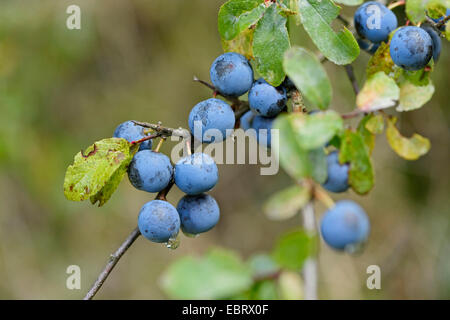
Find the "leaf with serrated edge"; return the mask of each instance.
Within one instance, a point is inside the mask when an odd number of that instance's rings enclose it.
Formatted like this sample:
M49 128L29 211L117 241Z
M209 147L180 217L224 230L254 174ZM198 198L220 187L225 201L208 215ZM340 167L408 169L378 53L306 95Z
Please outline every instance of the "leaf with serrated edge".
M340 32L336 33L331 26L332 21L339 15L340 8L329 0L299 0L300 14L304 28L317 47L327 59L338 65L343 65L348 64L355 60L360 52L359 46L356 40L350 31L344 27Z
M362 136L358 133L347 129L341 139L341 147L339 155L339 159L340 163L350 163L349 174L349 184L356 193L361 194L366 194L371 190L374 184L374 172L370 157L368 148L366 148Z
M305 97L315 106L323 110L328 108L331 100L332 92L332 88L327 74L325 70L317 57L305 49L298 47L293 47L285 53L283 65L286 73Z
M66 172L64 183L64 194L68 200L77 201L82 201L94 196L110 183L111 178L117 178L114 176L118 170L123 170L123 167L128 165L132 159L135 148L130 148L130 143L124 139L118 138L107 138L99 141L87 148L84 152L80 152L75 156L73 165L69 166Z
M288 219L296 215L299 211L304 206L308 203L311 197L310 190L307 188L295 185L288 188L282 190L274 194L266 201L264 205L263 210L267 217L273 220L283 220Z
M264 15L259 21L256 26L253 39L253 52L255 59L257 72L269 83L274 86L280 85L283 81L285 77L285 73L283 67L283 59L285 51L289 49L290 45L289 37L286 25L287 19L279 14L276 5L272 4L266 11Z
M430 141L426 138L418 134L414 134L409 138L402 136L398 130L395 125L397 118L393 117L388 119L387 124L386 135L388 142L391 147L398 155L407 160L415 160L424 155L428 152L431 146Z
M242 32L258 21L265 11L265 6L262 4L264 0L230 0L221 6L218 16L218 29L223 40L231 40L238 36Z
M395 81L384 73L385 72L380 71L375 74L367 80L362 89L358 94L356 101L357 107L361 110L368 112L386 108L394 106L399 98L400 90Z

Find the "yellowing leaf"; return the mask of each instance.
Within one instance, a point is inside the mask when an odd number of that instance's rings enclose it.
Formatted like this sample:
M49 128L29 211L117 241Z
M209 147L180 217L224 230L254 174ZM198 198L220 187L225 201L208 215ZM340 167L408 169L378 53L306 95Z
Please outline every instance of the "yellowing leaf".
M253 43L253 39L254 29L247 29L242 32L237 36L231 40L222 39L222 47L225 52L234 52L239 53L243 55L248 59L253 59L253 49L252 47Z
M428 139L418 134L413 134L413 136L409 138L403 137L398 130L395 125L397 118L393 117L388 119L387 126L386 135L388 142L391 147L398 155L407 160L415 160L429 151L431 145Z
M369 131L374 134L380 134L383 132L384 128L384 119L382 115L372 115L368 120L365 126L367 129Z
M364 86L357 96L356 103L358 108L364 111L373 111L390 107L394 106L396 102L399 98L400 92L399 88L393 79L386 75L383 71L379 71L367 80Z
M407 81L400 84L400 95L399 104L396 110L399 111L408 111L417 109L421 107L430 100L434 93L435 89L433 84L431 80L429 80L428 84L423 86L419 86Z
M295 185L280 191L271 196L265 204L263 210L268 217L273 220L281 220L288 219L296 215L302 207L306 205L310 199L311 195L309 189Z
M96 200L100 201L100 205L107 201L112 193L116 188L123 174L138 148L134 146L131 147L129 142L124 139L118 138L109 138L98 141L84 151L80 152L75 156L73 164L67 168L64 183L64 194L68 200L77 201L82 201L94 196Z

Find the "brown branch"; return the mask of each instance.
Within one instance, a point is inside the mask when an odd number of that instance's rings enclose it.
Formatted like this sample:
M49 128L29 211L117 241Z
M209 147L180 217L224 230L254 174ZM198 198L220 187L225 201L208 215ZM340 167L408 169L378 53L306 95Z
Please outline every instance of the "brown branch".
M349 65L345 65L345 69L348 77L352 85L352 87L355 93L355 95L358 95L359 91L360 91L359 88L356 78L354 74L354 70L352 65L350 63Z
M99 290L115 266L123 255L130 247L139 236L141 234L137 226L121 245L110 257L106 265L103 269L92 287L85 296L83 300L91 300Z
M118 262L124 254L131 246L134 242L141 234L138 227L136 227L125 240L120 246L110 257L107 263L99 275L97 279L91 288L86 295L83 300L91 300L96 294L102 286ZM154 200L162 200L166 201L166 197L168 193L171 189L175 182L172 179L168 186L157 194Z

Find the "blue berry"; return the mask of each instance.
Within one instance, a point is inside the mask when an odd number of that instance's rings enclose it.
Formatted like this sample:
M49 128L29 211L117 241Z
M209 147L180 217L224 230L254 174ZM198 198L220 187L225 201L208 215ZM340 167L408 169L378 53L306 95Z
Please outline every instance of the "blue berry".
M347 200L343 200L336 203L336 205L325 213L321 221L321 231L324 241L330 246L338 250L342 250L349 246L357 245L366 241L369 235L370 229L370 222L365 212L359 205L352 201Z
M175 184L184 192L189 195L196 195L207 191L213 188L217 184L218 178L218 169L216 164L210 156L202 153L195 153L191 155L180 159L175 166L175 175L174 173Z
M180 219L177 210L168 202L160 200L154 200L145 204L141 210L138 219L138 227L142 235L151 241L161 243L169 241L169 239L174 237L178 234L180 226Z
M144 133L145 128L136 124L132 121L126 121L118 126L115 130L113 136L117 138L122 138L130 142L136 141L141 139L146 136ZM152 140L148 140L141 143L139 151L140 150L152 149Z
M250 108L259 114L266 117L274 117L282 111L286 105L287 98L286 91L283 87L276 88L267 83L264 79L260 78L253 85L250 90L248 98Z
M169 183L173 174L173 168L169 158L163 154L149 150L144 150L136 153L130 164L128 171L128 176L131 183L137 189L149 192L158 192L164 189Z
M202 194L193 196L186 195L180 200L177 206L177 210L180 216L181 224L181 228L185 233L192 234L199 234L208 231L214 227L219 220L220 214L220 210L216 201L212 196L205 194Z
M248 91L252 85L253 81L253 70L247 59L243 55L233 52L228 52L218 57L213 63L210 70L210 77L213 84L220 93L225 95L237 97L242 95Z
M433 54L433 43L429 34L421 28L413 26L406 26L397 30L391 40L390 49L390 55L395 64L406 70L419 70L425 67L430 60Z
M190 129L197 140L208 143L213 142L219 142L225 139L229 135L231 134L235 124L235 116L233 111L227 103L218 99L213 98L206 100L199 103L191 110L188 121ZM205 132L208 130L213 130L210 132ZM220 132L222 136L216 134Z
M271 129L275 118L268 118L260 116L255 116L252 123L252 128L256 130L256 137L259 144L265 146L269 148L271 147Z
M327 157L327 180L322 186L329 191L338 193L346 191L349 187L348 181L349 175L349 164L340 164L338 157L338 152L335 151L330 153Z
M433 48L433 58L435 64L439 59L441 50L441 40L439 35L431 26L427 25L424 25L420 27L423 28L430 36L432 40Z
M240 125L242 129L246 131L246 130L250 129L252 125L253 119L255 116L254 112L250 110L251 111L247 111L244 115L241 116L240 121Z
M382 4L374 1L369 1L360 6L355 12L354 19L355 28L360 36L369 40L374 43L378 43L383 41L387 41L390 33L397 28L397 19L395 15L392 11Z

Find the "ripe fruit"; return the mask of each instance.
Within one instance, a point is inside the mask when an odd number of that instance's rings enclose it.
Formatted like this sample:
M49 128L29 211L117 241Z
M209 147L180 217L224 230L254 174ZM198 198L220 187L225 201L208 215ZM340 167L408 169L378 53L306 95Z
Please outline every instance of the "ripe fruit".
M175 184L184 192L189 195L196 195L207 191L213 188L216 184L218 180L218 169L216 164L210 156L202 153L195 153L191 155L180 159L175 166L175 175L174 173Z
M115 130L113 136L117 138L122 138L130 142L136 141L141 139L146 136L144 133L145 128L136 124L132 121L126 121L118 126ZM144 150L152 148L152 140L148 140L141 143L139 150Z
M395 15L392 11L382 4L374 1L369 1L360 6L355 12L354 19L355 28L360 36L369 40L375 43L378 43L387 40L390 33L397 28L397 19Z
M435 63L439 60L439 58L441 50L441 40L439 35L431 26L427 25L422 25L421 28L423 28L430 36L432 40L433 50L433 59Z
M370 230L370 225L369 220L365 212L359 205L352 201L346 200L338 201L335 206L327 211L324 215L321 222L321 229L322 237L328 245L338 250L342 250L349 246L357 245L367 240Z
M250 129L252 125L253 119L255 116L254 112L250 110L251 111L247 111L244 115L241 116L240 121L240 126L243 130L247 130Z
M418 70L424 68L430 60L433 54L433 45L431 37L426 31L421 28L413 26L406 26L397 30L391 40L390 49L390 54L395 64L407 70Z
M252 128L256 130L256 137L259 144L265 146L269 148L271 147L271 130L273 122L275 118L268 118L260 116L254 116L252 124Z
M327 157L327 174L328 174L326 182L322 186L329 191L338 193L346 191L349 187L348 181L349 175L348 176L349 168L349 164L339 164L338 153L339 152L335 151L330 153Z
M163 154L149 150L144 150L136 153L128 169L128 176L131 183L137 189L149 192L158 192L164 189L169 183L172 177L173 169L169 158Z
M180 219L177 210L168 202L160 200L154 200L145 204L141 210L138 219L138 227L142 235L151 241L161 243L169 241L169 239L174 237L178 234L180 226Z
M213 142L219 142L227 138L227 128L229 130L228 135L230 135L235 124L235 116L233 111L227 103L218 99L212 98L207 100L206 100L199 103L191 110L188 121L191 132L192 132L197 140L208 143ZM219 130L222 136L221 138L216 134L219 132L205 132L211 129Z
M286 91L283 87L276 88L267 83L264 79L260 78L253 85L250 90L248 98L250 108L259 114L266 117L273 117L280 113L286 105L287 98Z
M218 57L213 63L210 70L210 77L213 84L220 93L225 95L237 97L242 95L248 91L252 85L253 81L253 70L247 59L243 55L233 52L228 52Z
M177 210L180 216L182 230L186 233L191 234L197 234L205 232L213 228L217 223L219 221L220 211L219 207L216 201L212 196L205 194L202 194L193 196L186 195L180 200L177 206Z

